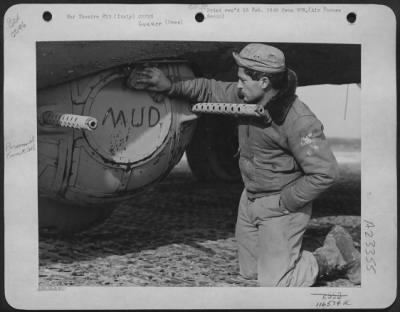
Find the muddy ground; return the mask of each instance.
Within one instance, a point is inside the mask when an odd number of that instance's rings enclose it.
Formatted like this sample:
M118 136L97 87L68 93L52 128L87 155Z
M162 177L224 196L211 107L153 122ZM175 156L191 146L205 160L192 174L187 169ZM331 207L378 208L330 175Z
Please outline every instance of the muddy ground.
M135 200L121 205L105 223L71 237L40 235L39 266L39 283L41 287L65 286L256 286L256 281L243 279L238 274L238 263L234 231L238 200L243 186L239 183L230 185L217 183L207 184L196 181L183 159L167 178L150 192L138 196ZM336 143L333 147L341 167L341 178L338 184L314 202L313 216L304 239L304 249L313 250L322 244L325 235L333 224L340 224L350 231L355 242L356 248L360 248L360 209L361 205L360 154L359 145L345 146ZM355 286L344 277L338 276L332 279L319 282L316 286L335 286L350 287Z

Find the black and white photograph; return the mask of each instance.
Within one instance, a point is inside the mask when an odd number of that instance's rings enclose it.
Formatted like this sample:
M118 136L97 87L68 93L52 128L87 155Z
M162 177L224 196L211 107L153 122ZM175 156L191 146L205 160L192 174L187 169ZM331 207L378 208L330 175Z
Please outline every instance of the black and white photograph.
M39 287L96 286L235 286L303 287L312 286L354 287L361 284L360 251L361 183L360 91L361 45L197 42L41 42L37 43L38 127L39 244Z
M382 48L376 47L377 34L364 35L372 26L364 22L357 24L365 12L363 6L317 5L311 6L243 5L175 5L55 6L45 11L41 5L21 5L8 12L9 37L5 45L7 65L5 69L5 177L9 182L5 191L6 251L6 290L17 308L69 308L277 308L347 308L364 307L363 298L387 276L393 275L385 287L395 290L395 239L397 235L395 193L395 139L388 139L383 154L380 136L395 132L395 86L390 79L395 73L387 63L395 59L391 41L381 37ZM376 17L389 22L381 28L391 30L392 24L385 9L377 6ZM269 27L278 20L291 21L295 16L306 23L301 27L296 20L272 31ZM26 13L29 9L38 16L30 38ZM10 281L9 275L18 270L11 258L29 264ZM386 306L392 298L392 291L386 291L377 306ZM21 55L10 53L11 46L29 46ZM343 21L332 39L326 35L332 31L340 15ZM15 245L6 238L17 231L21 234ZM31 63L23 77L18 71L29 59ZM265 33L250 34L251 27L268 29ZM373 113L372 101L380 101L380 112ZM284 302L285 292L293 294L293 302ZM372 125L384 122L388 125L385 131ZM27 294L23 303L15 302L25 290ZM375 209L383 197L385 203L380 212ZM92 296L101 297L95 304L89 300ZM296 37L291 30L305 30ZM16 86L16 78L21 80L20 91ZM114 299L132 296L124 302ZM21 294L14 291L23 283Z

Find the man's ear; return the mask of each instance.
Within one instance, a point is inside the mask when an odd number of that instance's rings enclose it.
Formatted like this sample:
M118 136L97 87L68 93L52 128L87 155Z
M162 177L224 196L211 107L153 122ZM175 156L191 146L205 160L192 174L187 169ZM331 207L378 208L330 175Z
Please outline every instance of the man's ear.
M260 79L261 86L263 89L267 89L270 83L270 81L268 77L264 76Z

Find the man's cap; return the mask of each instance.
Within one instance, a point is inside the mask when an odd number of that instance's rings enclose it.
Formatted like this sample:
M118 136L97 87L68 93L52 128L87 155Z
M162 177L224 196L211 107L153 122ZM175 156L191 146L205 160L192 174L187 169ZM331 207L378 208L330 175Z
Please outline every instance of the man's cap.
M274 47L269 45L256 43L252 43L244 47L239 54L234 52L233 56L238 66L261 72L268 73L277 73L282 72L286 69L285 62L285 57L282 51Z

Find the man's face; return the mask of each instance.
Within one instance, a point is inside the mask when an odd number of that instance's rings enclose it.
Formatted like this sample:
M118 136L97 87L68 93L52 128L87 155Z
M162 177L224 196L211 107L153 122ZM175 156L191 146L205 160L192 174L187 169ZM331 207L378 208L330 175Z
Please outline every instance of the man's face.
M245 73L244 68L240 67L238 69L238 86L239 97L242 98L245 103L254 104L258 103L264 96L265 94L266 87L268 83L264 80L254 80L249 76Z

